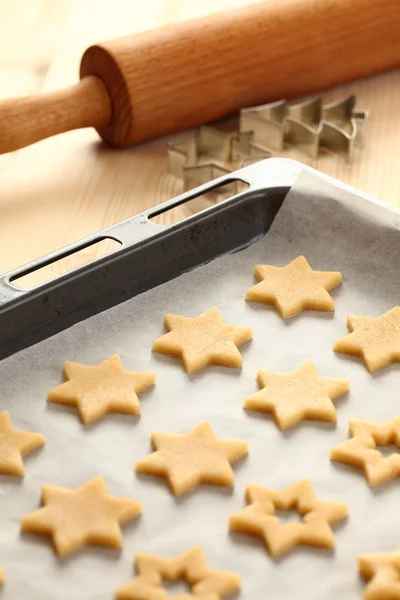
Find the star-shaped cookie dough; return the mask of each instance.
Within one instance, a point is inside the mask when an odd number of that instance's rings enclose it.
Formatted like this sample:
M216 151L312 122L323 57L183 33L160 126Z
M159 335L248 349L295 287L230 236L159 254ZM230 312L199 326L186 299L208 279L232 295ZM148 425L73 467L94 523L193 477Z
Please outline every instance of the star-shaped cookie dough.
M400 550L391 553L387 553L364 555L359 557L359 568L362 575L369 583L366 588L364 596L364 600L400 600Z
M383 424L378 424L357 420L350 421L349 428L351 439L333 448L330 455L332 460L348 464L363 469L368 482L371 487L376 486L400 476L400 455L395 453L385 458L380 451L376 448L377 445L382 446L394 444L400 448L400 415L393 419L393 420Z
M192 588L190 593L174 596L175 600L188 600L192 599L207 600L219 600L225 596L238 590L240 586L240 578L237 574L226 571L211 569L207 566L202 549L198 547L194 547L176 558L165 558L157 556L142 554L137 554L135 558L135 567L138 577L124 586L118 589L116 593L116 600L167 600L171 597L163 587L163 581L174 581L184 578Z
M185 368L188 373L194 373L211 364L238 368L242 367L242 356L237 348L252 338L252 330L247 327L236 326L227 324L223 321L217 308L213 307L193 318L189 318L172 314L166 314L164 320L169 332L153 342L153 351L178 357L182 359Z
M252 485L246 487L246 499L251 504L242 510L230 516L230 530L260 536L264 539L268 550L273 557L279 557L298 544L304 544L327 548L334 548L334 536L330 525L345 518L348 513L347 505L337 502L329 502L317 499L310 483L307 479L303 479L291 486L280 491ZM278 517L273 513L277 510L287 510L296 509L302 517L302 522L282 525Z
M291 373L280 373L262 370L258 372L257 379L259 384L263 389L245 400L244 408L248 410L273 413L276 421L281 430L288 429L304 419L312 419L336 422L336 411L332 401L349 390L349 382L343 379L319 378L314 365L310 360Z
M8 411L4 411L0 413L0 474L19 476L24 476L24 468L22 456L44 445L45 443L45 437L41 434L17 430L13 428L10 416Z
M21 531L51 536L56 551L59 556L65 556L72 553L89 544L108 546L114 548L122 548L123 540L120 525L137 517L142 511L142 506L140 502L127 498L112 497L108 495L105 483L101 476L97 476L80 488L73 490L46 485L42 487L42 501L44 506L38 510L25 516L21 522Z
M396 306L381 316L376 318L371 318L359 316L348 316L347 323L347 327L351 333L337 341L334 346L334 351L354 355L358 355L362 357L369 372L374 372L384 367L392 362L400 361L400 306Z
M150 372L130 372L125 370L118 354L115 354L98 365L92 366L71 362L64 362L64 376L68 381L48 391L48 401L54 403L77 407L80 418L84 424L91 424L110 412L138 415L140 414L140 405L137 393L142 392L155 383L155 374Z
M284 267L279 267L268 265L256 265L254 271L259 283L249 289L246 295L246 300L275 306L283 319L289 318L304 310L334 311L334 302L328 292L339 285L342 280L341 272L334 272L314 271L304 256L300 256Z
M151 439L155 451L137 463L136 472L166 477L174 495L179 496L202 483L232 487L234 483L234 474L230 465L244 456L248 453L248 445L246 441L230 440L221 440L216 437L209 422L203 422L188 433L182 435L167 433L153 433Z

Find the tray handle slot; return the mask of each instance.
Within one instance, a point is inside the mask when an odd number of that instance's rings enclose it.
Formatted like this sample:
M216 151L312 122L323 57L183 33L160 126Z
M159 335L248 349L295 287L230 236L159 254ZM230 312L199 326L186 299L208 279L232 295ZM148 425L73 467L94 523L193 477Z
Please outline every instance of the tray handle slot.
M159 225L170 225L175 224L216 205L221 202L233 198L233 197L246 191L250 188L250 184L242 179L224 177L211 182L208 182L198 187L192 192L187 192L173 202L167 202L151 209L147 213L148 220Z
M62 249L55 255L53 254L38 260L35 264L31 264L26 268L22 267L22 271L9 277L9 282L15 287L22 290L32 289L57 277L89 263L118 250L123 244L115 238L107 236L88 241L80 242L73 246ZM57 269L58 273L56 275L53 269L48 268L55 265L58 262Z

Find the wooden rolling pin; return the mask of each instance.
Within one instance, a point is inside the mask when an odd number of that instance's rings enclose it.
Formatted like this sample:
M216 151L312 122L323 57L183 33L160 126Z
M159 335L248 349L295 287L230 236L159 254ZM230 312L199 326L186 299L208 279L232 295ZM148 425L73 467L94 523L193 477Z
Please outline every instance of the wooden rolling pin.
M125 147L147 139L200 125L237 111L242 107L312 93L336 84L400 66L400 0L267 0L262 3L99 44L88 48L82 58L80 70L81 81L75 86L43 95L6 100L0 103L0 154L17 149L47 137L77 128L95 127L103 138L115 147Z

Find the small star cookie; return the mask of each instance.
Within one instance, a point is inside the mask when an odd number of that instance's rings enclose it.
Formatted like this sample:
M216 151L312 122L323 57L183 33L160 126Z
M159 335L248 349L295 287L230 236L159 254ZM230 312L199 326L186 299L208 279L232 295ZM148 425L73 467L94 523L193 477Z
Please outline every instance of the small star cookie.
M319 378L314 365L310 360L291 373L281 373L259 370L257 377L258 383L263 389L245 400L244 406L247 410L273 413L276 421L281 430L285 430L295 425L303 419L314 419L318 420L336 422L336 411L332 401L349 390L349 382L343 379Z
M400 600L400 551L398 550L391 553L372 554L360 556L358 560L360 572L369 583L366 588L364 600Z
M116 591L116 600L167 600L171 597L163 587L163 581L175 581L184 578L192 589L190 593L181 595L175 599L187 600L194 598L209 600L219 600L225 596L238 590L240 586L240 578L237 574L226 571L211 569L207 566L202 549L198 547L194 547L176 558L164 558L157 556L142 554L137 554L135 560L135 567L138 577Z
M166 477L174 495L179 496L202 483L232 487L234 482L234 474L230 465L237 461L248 453L248 445L246 441L230 440L221 440L216 437L209 422L203 422L188 433L182 435L167 433L153 433L151 439L155 451L137 463L136 472Z
M376 318L370 318L359 316L348 316L347 323L347 327L351 333L337 341L334 346L334 351L351 355L358 355L362 357L369 372L374 372L384 367L392 362L400 361L400 306L396 306L381 316Z
M283 319L289 318L304 310L334 311L334 302L328 292L339 285L342 280L341 272L334 272L314 271L304 256L300 256L284 267L279 267L268 265L256 265L254 271L259 283L249 289L246 295L246 300L275 306Z
M55 549L58 555L62 557L72 553L89 544L108 546L114 548L122 548L123 540L120 525L137 517L142 511L142 504L135 500L109 496L102 476L97 476L80 488L73 490L46 485L42 487L42 499L44 506L38 510L25 516L20 523L22 531L52 537Z
M269 552L274 557L279 557L298 544L303 544L327 548L334 548L334 536L330 525L345 518L348 513L347 505L337 502L329 502L317 499L310 482L304 478L291 486L280 491L254 485L246 486L246 499L251 504L240 511L231 515L230 520L230 530L253 535L257 535L263 538ZM302 517L302 522L282 525L279 518L275 516L275 510L290 510L295 508Z
M378 445L383 446L395 443L400 449L400 415L393 419L393 420L383 424L378 424L357 420L350 421L349 428L351 439L333 448L330 455L332 460L348 464L363 469L368 482L371 487L376 486L400 476L400 455L395 453L385 458L376 447Z
M4 584L5 580L5 575L4 570L0 569L0 586Z
M8 411L4 411L0 413L0 474L19 476L24 476L24 468L22 456L44 445L45 443L45 437L41 434L17 430L13 428L10 416Z
M106 414L112 412L140 415L140 405L137 393L142 392L155 383L155 374L148 372L130 372L124 369L119 355L115 354L98 365L92 366L71 362L64 362L64 376L68 381L54 388L48 392L48 401L54 403L77 407L80 418L84 424L90 424L98 420Z
M237 348L252 338L252 330L247 327L236 326L227 324L223 321L217 308L213 307L193 318L189 318L172 314L166 314L164 318L166 326L170 332L158 338L153 344L153 351L164 354L180 357L187 373L193 373L202 369L211 364L238 368L242 367L242 356Z

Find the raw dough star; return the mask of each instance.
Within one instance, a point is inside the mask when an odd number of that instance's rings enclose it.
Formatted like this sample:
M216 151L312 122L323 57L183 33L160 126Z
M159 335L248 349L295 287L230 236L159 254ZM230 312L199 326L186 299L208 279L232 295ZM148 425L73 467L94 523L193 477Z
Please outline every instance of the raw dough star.
M188 600L192 599L205 600L218 600L240 588L240 578L237 574L226 571L211 569L206 564L202 549L198 547L194 547L176 558L164 558L152 555L138 554L135 559L135 568L138 574L137 578L124 586L118 589L116 593L116 600L167 600L171 597L163 587L163 581L174 581L184 578L192 587L192 592L174 596L175 600Z
M347 323L347 327L351 333L337 341L334 346L334 351L354 355L361 355L367 368L371 373L376 371L395 361L400 361L400 306L396 306L381 316L376 318L370 318L359 316L348 316Z
M204 422L186 434L152 433L152 444L156 451L139 461L136 466L136 472L166 477L174 495L179 496L200 484L205 483L232 487L234 482L234 476L230 463L234 463L248 453L248 445L246 441L230 440L221 440L216 437L209 422Z
M400 455L395 453L385 458L376 447L378 445L383 446L395 443L400 449L400 416L398 416L391 421L383 424L378 424L356 420L349 421L349 430L351 439L333 448L330 455L331 459L336 461L345 463L363 469L365 473L369 485L373 487L393 479L400 476Z
M24 468L22 456L44 445L45 443L45 437L41 434L17 430L13 428L10 416L8 411L3 411L0 415L0 474L19 476L24 476Z
M68 381L50 390L48 394L48 401L69 406L76 406L83 424L91 424L110 412L138 415L140 414L140 404L137 395L155 383L155 374L148 372L130 372L124 369L119 355L115 354L98 365L92 366L71 362L64 362L64 376Z
M51 535L58 556L65 556L74 552L86 545L91 544L120 548L124 545L120 525L138 516L142 510L142 504L135 500L109 496L102 476L97 476L80 488L73 490L46 485L42 487L42 499L44 506L38 510L25 516L21 522L21 531L44 535Z
M246 499L251 504L242 510L230 516L230 530L260 536L264 539L268 550L273 557L279 557L298 544L304 544L327 548L334 548L334 537L330 524L343 519L347 516L348 512L347 506L339 502L329 502L317 499L310 483L307 479L303 479L291 486L280 491L252 485L246 487ZM296 509L303 518L301 522L282 525L278 517L273 514L277 510L287 510Z
M400 551L395 551L397 552L365 555L359 557L359 567L360 571L364 577L369 583L366 588L364 596L364 600L400 600Z
M334 272L314 271L304 256L300 256L284 267L279 267L268 265L256 265L254 271L259 283L249 289L246 295L246 300L256 302L275 305L281 317L285 320L304 310L334 311L334 303L328 292L339 285L342 280L341 272Z
M236 326L227 324L223 321L217 308L213 307L193 318L189 318L168 313L164 317L165 324L170 332L158 338L153 344L153 351L178 357L182 359L185 368L188 373L193 373L211 364L238 368L242 367L242 356L237 348L252 338L252 330L247 327Z
M291 373L280 373L269 371L259 371L257 377L258 383L263 389L247 399L244 404L244 408L248 410L273 413L277 423L281 430L288 429L304 419L315 419L325 421L336 421L336 411L332 401L349 390L349 382L343 379L319 378L314 365L310 360Z

